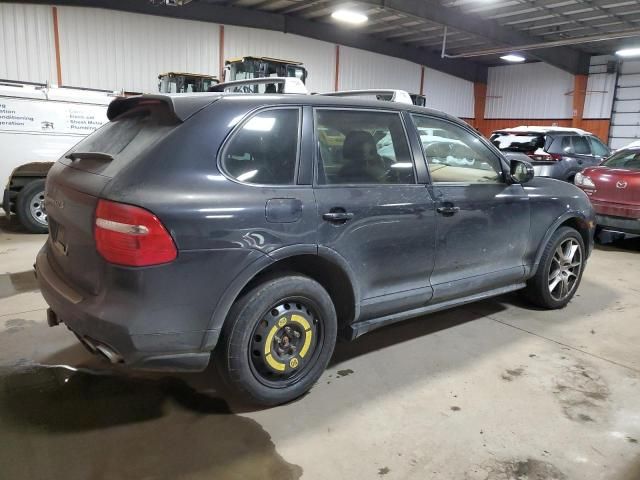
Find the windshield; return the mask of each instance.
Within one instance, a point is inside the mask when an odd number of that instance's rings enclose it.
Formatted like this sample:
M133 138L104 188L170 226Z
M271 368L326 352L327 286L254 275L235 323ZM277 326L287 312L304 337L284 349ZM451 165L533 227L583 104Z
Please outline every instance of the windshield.
M612 168L621 168L635 170L640 170L640 150L625 150L615 154L603 163L603 165Z
M519 133L499 132L493 134L490 139L495 146L501 150L505 150L523 152L533 152L539 148L543 148L545 143L545 137L543 134L529 133Z

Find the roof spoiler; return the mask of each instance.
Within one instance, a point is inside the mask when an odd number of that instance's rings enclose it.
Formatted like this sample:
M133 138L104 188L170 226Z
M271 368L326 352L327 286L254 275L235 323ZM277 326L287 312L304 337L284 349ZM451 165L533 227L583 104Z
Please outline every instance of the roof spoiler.
M226 92L253 93L248 89L243 87L259 85L273 85L278 84L283 86L280 92L273 92L273 93L296 94L307 94L309 93L305 85L299 78L293 77L265 77L242 80L232 81L218 84L209 88L209 92Z
M203 97L202 94L180 94L175 96L152 94L147 94L138 96L118 98L111 102L107 110L107 118L111 121L120 115L130 110L139 106L165 103L179 121L184 121L196 113L217 100L220 96L211 96ZM207 101L202 101L204 97Z
M321 95L330 96L339 96L343 97L356 96L368 96L375 95L379 101L380 100L413 105L413 102L410 95L407 91L394 89L367 89L363 90L353 90L341 91L324 93Z

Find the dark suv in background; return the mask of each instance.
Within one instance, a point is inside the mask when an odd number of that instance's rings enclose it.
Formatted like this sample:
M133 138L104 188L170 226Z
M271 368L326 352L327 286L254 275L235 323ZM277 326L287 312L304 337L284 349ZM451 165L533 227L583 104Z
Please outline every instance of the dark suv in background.
M576 173L588 167L597 165L611 153L610 149L591 133L579 129L556 127L521 126L493 132L490 137L491 142L499 149L512 158L511 153L519 152L528 156L534 168L536 176L550 177L566 181L573 182Z
M78 144L49 171L45 190L51 232L35 263L39 285L49 306L49 325L64 322L90 351L134 368L174 370L204 370L211 358L227 384L254 402L269 405L290 401L310 389L328 365L338 333L349 339L394 322L522 288L533 302L545 308L562 308L575 294L592 247L594 213L586 195L573 185L533 177L530 163L507 160L467 124L443 113L406 104L315 95L264 95L208 93L173 96L153 95L114 100L107 111L110 122Z

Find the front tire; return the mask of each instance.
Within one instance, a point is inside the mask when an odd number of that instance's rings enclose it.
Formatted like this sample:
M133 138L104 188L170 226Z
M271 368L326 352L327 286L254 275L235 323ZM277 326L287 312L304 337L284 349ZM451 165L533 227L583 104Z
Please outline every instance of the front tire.
M219 343L214 353L214 361L217 369L227 385L236 393L249 402L266 406L272 406L290 401L309 391L326 368L334 349L337 332L337 321L334 305L327 291L317 282L305 276L293 275L273 279L257 286L240 298L233 306L225 323Z
M48 233L48 224L45 206L45 179L39 179L26 184L18 194L16 204L16 214L20 223L31 233Z
M548 309L560 309L567 305L576 293L583 273L586 260L584 242L579 232L570 227L560 227L551 237L544 250L537 272L528 282L525 293L529 300L537 306Z

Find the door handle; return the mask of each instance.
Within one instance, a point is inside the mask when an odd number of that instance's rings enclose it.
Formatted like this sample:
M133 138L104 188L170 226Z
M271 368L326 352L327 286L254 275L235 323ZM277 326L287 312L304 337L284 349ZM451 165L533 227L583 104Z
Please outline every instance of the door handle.
M440 206L442 207L437 207L436 211L444 216L451 216L458 212L460 209L460 207L454 206Z
M353 218L354 214L350 212L327 212L322 215L323 219L330 222L343 223Z

